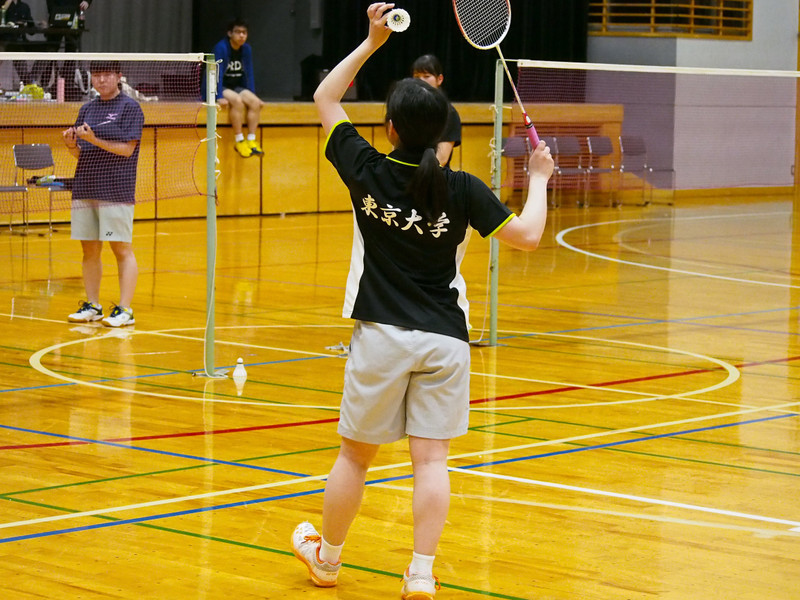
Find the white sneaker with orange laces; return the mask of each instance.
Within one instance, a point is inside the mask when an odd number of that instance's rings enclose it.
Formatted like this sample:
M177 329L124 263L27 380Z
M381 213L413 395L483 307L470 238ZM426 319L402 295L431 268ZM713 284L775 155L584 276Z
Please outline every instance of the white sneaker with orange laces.
M341 566L341 559L338 563L333 564L320 560L319 551L321 544L321 536L309 522L303 522L296 527L292 535L292 547L294 555L307 566L312 582L318 587L332 587L336 585L339 570Z
M432 575L409 574L407 569L403 577L402 600L433 600L436 592L440 588L439 579Z

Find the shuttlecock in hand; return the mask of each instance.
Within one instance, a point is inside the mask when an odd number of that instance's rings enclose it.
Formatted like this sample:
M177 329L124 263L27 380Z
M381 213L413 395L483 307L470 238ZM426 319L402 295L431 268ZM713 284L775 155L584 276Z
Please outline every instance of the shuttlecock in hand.
M232 374L232 378L235 384L237 390L237 394L241 396L247 377L247 373L243 363L243 359L238 357L237 362Z
M408 12L401 8L396 8L389 11L386 26L394 32L402 32L409 28L410 22L410 16Z

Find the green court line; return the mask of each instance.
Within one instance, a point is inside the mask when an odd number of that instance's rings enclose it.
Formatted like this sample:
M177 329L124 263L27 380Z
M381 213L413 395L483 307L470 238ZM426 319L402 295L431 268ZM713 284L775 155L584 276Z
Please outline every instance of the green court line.
M710 366L706 367L700 366L696 363L690 364L661 362L654 360L635 359L630 357L623 358L611 356L606 358L623 363L642 364L678 369L686 369L701 370L711 372L718 371L722 371L721 367L713 363L709 363ZM581 353L541 348L534 348L512 344L508 344L504 343L502 346L518 350L539 352L544 354L555 355L562 355L570 357L589 358L598 358L599 355L593 355L586 352ZM615 347L620 347L627 348L627 346L621 346L612 342L604 344L593 344L596 346L600 346L604 348ZM655 349L647 348L637 348L642 354L646 350L655 353ZM676 354L662 351L659 354L674 356ZM555 338L560 343L562 338ZM679 356L686 356L682 354Z
M717 462L683 457L623 449L611 447L601 449L605 451L650 457L720 467L752 472L781 475L792 477L800 477L800 473L795 473L771 470ZM498 435L506 437L536 441L547 441L547 438L542 438L517 434L492 431L491 435ZM592 444L585 444L574 442L562 442L562 445L583 448L592 446ZM679 435L672 439L683 441L696 441L689 438L683 438ZM753 449L743 446L734 446L738 448ZM492 427L493 425L482 426L485 427Z
M198 389L155 383L147 378L117 378L105 376L95 376L85 382L133 383L144 386L165 390L196 394L198 396L186 396L192 399L202 399L203 391ZM341 395L341 390L327 390L316 388L310 388L248 379L248 383L255 383L278 388L295 389L310 392ZM215 397L238 399L243 399L266 404L279 404L283 406L292 407L292 403L276 400L214 392ZM77 379L90 377L85 373L78 373L62 369L50 369L54 372ZM338 406L328 408L320 408L319 410L338 412ZM191 375L191 372L177 371L169 371L179 375ZM120 386L117 391L123 392L130 391ZM16 365L22 368L30 368L29 365ZM126 363L113 363L109 361L103 361L112 364L123 365ZM66 381L64 385L79 385Z
M133 523L134 526L180 535L251 549L294 558L292 552L229 539L146 523ZM503 600L527 600L525 598L465 587L453 584L441 583L441 587L452 589ZM343 567L376 575L380 575L400 580L402 574L395 573L355 564L342 562ZM17 498L9 498L10 501L64 513L77 513L81 511L56 506ZM94 515L95 518L113 522L123 520L105 515Z
M613 431L612 427L606 427L594 424L589 424L543 418L539 417L522 417L498 412L493 415L506 417L513 420L506 423L492 423L485 425L472 427L469 429L479 431L485 428L498 425L511 424L528 421L532 422L534 421L587 428L592 429L597 429L603 431ZM706 440L682 436L675 436L673 439L712 445L748 450L767 452L795 456L800 455L800 452L793 451L758 447L711 440ZM644 436L660 435L651 432L641 431L634 432L626 432Z
M57 485L16 491L12 492L1 493L0 498L9 499L17 495L61 489L123 480L127 479L181 472L198 469L211 468L219 465L206 463L205 464L133 474ZM304 450L240 459L232 462L239 462L244 463L275 458L282 458L294 455L326 451L340 448L338 444L333 446Z
M105 359L66 354L61 357L92 363L96 363L121 367L133 367L165 373L173 373L177 375L193 375L192 371L179 370L157 366ZM280 388L329 394L341 395L341 390L332 390L248 379L248 383ZM145 378L117 378L98 375L95 379L112 382L122 382L131 381L145 384L162 389L199 392L191 389L155 384ZM77 373L65 370L50 369L57 373L70 376L77 379L89 377L85 372ZM30 353L34 352L29 349L6 346L0 346L1 348ZM279 401L267 400L260 398L247 397L248 400L263 402L280 403ZM27 362L23 364L3 363L11 366L22 368L31 368ZM241 396L231 394L215 393L216 396L237 398Z

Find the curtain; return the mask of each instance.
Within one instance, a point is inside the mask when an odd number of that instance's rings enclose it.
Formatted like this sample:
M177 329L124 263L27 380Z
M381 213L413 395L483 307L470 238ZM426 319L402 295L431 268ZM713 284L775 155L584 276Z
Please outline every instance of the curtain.
M383 101L392 81L410 76L410 65L420 55L430 53L436 55L442 63L444 72L443 88L452 101L489 101L493 99L495 63L499 56L496 50L478 50L469 45L462 35L453 14L452 3L447 0L404 0L402 6L411 15L411 27L404 32L392 34L389 40L365 65L356 80L359 101ZM512 3L512 20L509 33L500 46L506 59L528 59L585 62L587 50L588 14L588 0L517 0ZM324 0L323 39L323 53L321 64L324 68L332 68L364 39L367 31L366 9L369 3L350 0Z
M83 36L82 52L137 52L141 53L190 52L192 43L192 0L94 0L86 14L86 26L88 30Z

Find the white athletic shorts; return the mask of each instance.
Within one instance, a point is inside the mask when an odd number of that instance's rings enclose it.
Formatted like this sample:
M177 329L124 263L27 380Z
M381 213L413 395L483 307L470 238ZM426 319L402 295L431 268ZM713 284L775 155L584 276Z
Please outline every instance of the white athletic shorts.
M77 240L95 241L93 240L121 242L131 242L134 216L134 203L123 203L101 202L90 200L75 200L72 205L71 216L71 238Z
M470 352L468 343L449 336L370 322L356 321L350 345L350 350L345 369L345 380L338 432L344 437L364 443L379 444L394 442L407 435L433 439L449 439L465 434L468 428Z

